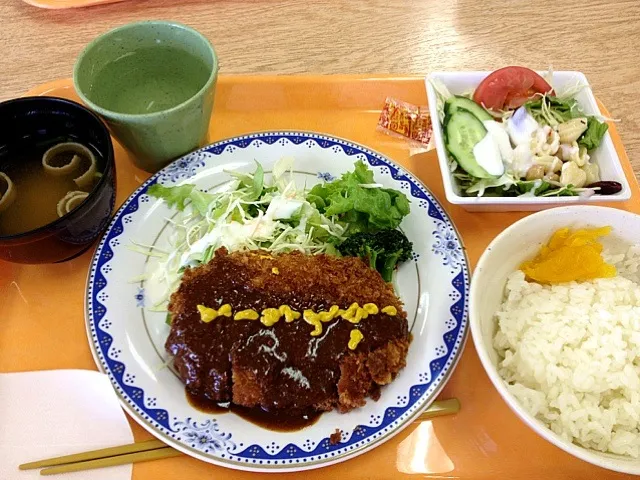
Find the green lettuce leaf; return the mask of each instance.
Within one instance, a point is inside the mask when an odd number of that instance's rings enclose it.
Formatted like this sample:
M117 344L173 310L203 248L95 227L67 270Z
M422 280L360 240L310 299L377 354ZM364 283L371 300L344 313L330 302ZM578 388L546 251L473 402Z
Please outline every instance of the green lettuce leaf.
M528 101L525 106L531 115L540 123L552 125L565 122L580 114L579 106L576 99L572 98L562 99L554 96L546 95L544 97Z
M341 222L349 223L349 232L372 231L389 228L393 229L398 227L403 217L409 213L409 202L406 196L401 192L391 189L362 187L362 185L370 185L375 183L373 172L360 160L355 165L354 171L343 174L341 178L335 181L314 186L307 196L307 200L314 205L320 212L329 217L337 215Z
M246 199L249 201L254 201L259 199L264 192L264 171L262 165L258 162L254 160L256 164L256 169L253 174L249 174L232 171L228 171L227 173L238 180L239 182L238 190L243 190L247 195Z
M146 191L150 196L164 200L171 208L175 207L182 212L186 206L188 200L192 203L194 208L203 216L207 214L209 205L213 200L213 196L202 192L194 186L196 185L188 184L172 187L168 187L158 184L154 184Z
M256 169L253 176L252 182L250 186L250 198L253 200L258 200L261 196L263 191L264 185L264 171L262 165L256 161Z
M172 187L166 187L157 183L148 188L147 193L151 196L163 200L167 203L169 207L176 207L178 210L183 211L186 205L185 201L190 200L191 193L195 187L194 185L188 184Z
M213 201L214 197L213 195L202 192L194 188L190 194L190 199L194 207L203 217L207 215L209 204Z
M608 131L608 124L600 122L594 117L588 117L588 124L587 129L578 140L578 144L585 147L589 152L599 146L605 133Z

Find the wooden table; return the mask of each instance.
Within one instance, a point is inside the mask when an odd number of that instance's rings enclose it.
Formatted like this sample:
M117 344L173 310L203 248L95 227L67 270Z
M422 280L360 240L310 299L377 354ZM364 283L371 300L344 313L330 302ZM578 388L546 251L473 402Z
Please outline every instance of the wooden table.
M448 2L437 0L309 0L126 0L121 3L81 9L51 11L38 9L16 0L1 0L0 5L0 43L2 50L0 61L0 101L17 96L30 87L57 78L71 76L74 59L85 45L98 34L121 24L142 19L171 19L191 25L205 34L215 45L221 60L221 73L335 74L340 73L425 73L435 70L494 69L504 65L517 64L538 68L571 69L585 72L596 94L621 123L619 129L637 175L640 171L640 6L637 0L615 1L588 0L540 1L463 0Z

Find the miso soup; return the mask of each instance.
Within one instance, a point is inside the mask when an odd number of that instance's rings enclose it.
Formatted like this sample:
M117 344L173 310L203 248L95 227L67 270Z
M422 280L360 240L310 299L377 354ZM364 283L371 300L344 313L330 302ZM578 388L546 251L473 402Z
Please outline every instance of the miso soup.
M35 141L31 139L12 145L10 149L0 151L0 236L15 235L36 229L50 223L76 208L82 203L99 181L104 163L97 150L90 144L76 142L71 136L48 141Z

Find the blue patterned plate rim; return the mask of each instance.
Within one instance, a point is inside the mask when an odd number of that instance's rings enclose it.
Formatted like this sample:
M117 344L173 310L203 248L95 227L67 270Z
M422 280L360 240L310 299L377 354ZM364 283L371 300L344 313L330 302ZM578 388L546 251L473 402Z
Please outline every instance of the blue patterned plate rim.
M99 369L108 376L123 407L138 423L158 438L182 452L202 460L222 466L249 471L297 471L325 466L359 455L381 444L409 425L433 402L449 380L459 361L468 337L468 317L469 263L463 241L457 229L434 195L421 181L384 155L360 144L332 135L307 131L278 131L257 132L220 140L176 160L149 178L132 193L117 211L94 252L87 278L87 292L85 298L85 324L91 352ZM351 436L349 444L340 444L323 458L315 452L323 445L329 450L329 437L319 442L313 451L307 452L290 443L274 454L269 454L258 445L250 445L236 455L230 454L225 458L216 457L172 438L168 412L144 406L144 390L124 384L125 365L106 356L112 338L98 325L106 310L97 299L98 294L106 288L107 282L99 269L114 257L107 242L124 233L123 216L137 211L140 198L149 187L160 180L176 180L193 176L200 166L189 161L204 153L219 155L229 146L245 148L257 140L271 145L280 140L287 140L296 145L311 140L323 149L338 146L349 156L363 154L369 165L383 165L388 167L394 180L409 183L411 196L428 202L428 215L440 222L436 233L438 250L434 246L433 251L445 257L443 264L451 267L452 274L457 273L451 283L461 296L449 310L455 321L455 327L445 333L451 340L444 343L451 348L446 354L431 361L428 367L432 374L428 383L411 386L410 392L419 387L420 394L414 402L400 408L390 407L385 410L384 421L376 427L360 426L373 439L365 443ZM256 447L260 450L260 464L252 463L243 454ZM288 447L295 447L301 454L293 464L290 456L283 455ZM393 408L402 412L389 419L388 414ZM404 413L417 405L411 414L398 422ZM455 249L455 255L446 251L450 248ZM440 228L452 230L443 233ZM446 241L440 236L448 234ZM186 173L181 176L180 172L186 169ZM194 421L193 430L198 428Z

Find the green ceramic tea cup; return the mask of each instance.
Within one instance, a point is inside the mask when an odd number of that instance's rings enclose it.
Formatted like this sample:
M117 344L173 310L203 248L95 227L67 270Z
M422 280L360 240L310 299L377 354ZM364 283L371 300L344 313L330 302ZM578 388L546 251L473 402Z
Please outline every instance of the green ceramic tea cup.
M74 86L82 101L104 119L115 136L132 154L137 166L149 172L155 172L176 158L205 144L212 110L218 71L218 61L214 48L204 36L193 29L180 24L162 21L146 21L124 25L104 34L89 43L78 58L74 68Z

